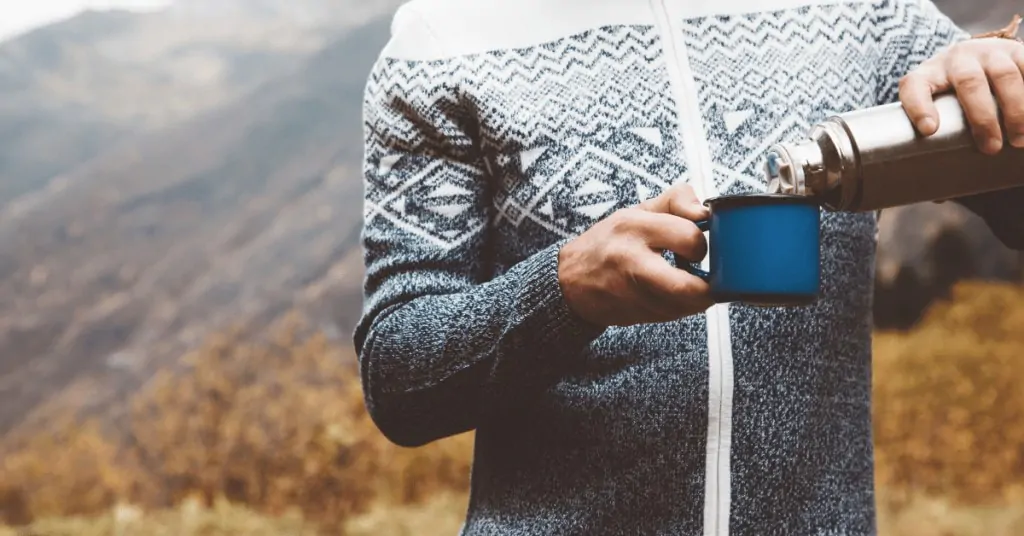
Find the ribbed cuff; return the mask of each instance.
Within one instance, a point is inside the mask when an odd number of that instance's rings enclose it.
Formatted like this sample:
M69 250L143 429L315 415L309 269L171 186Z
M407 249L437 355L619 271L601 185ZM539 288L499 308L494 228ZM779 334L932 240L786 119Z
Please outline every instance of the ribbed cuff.
M540 251L514 268L518 273L519 289L515 306L521 322L520 328L539 353L581 352L586 346L604 332L606 328L589 323L569 308L558 278L559 251L568 240L562 240Z

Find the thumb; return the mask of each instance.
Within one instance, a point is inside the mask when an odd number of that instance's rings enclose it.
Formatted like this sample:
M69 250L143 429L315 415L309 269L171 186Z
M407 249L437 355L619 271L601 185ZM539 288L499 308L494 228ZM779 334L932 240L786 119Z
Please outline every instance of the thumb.
M658 196L641 203L638 208L645 211L669 214L694 221L705 219L709 216L709 211L700 201L692 187L687 184L679 184L668 189Z

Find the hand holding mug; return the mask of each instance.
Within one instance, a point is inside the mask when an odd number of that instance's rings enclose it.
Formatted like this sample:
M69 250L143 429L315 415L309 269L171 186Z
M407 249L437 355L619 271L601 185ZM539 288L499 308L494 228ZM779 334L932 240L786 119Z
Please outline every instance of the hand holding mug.
M602 326L620 326L669 321L703 312L713 304L708 283L703 279L671 265L662 255L662 251L671 251L681 261L699 262L707 253L708 246L702 230L694 223L709 217L708 209L702 205L690 186L683 184L668 189L659 196L633 207L619 210L565 245L559 255L559 281L570 308L588 322Z

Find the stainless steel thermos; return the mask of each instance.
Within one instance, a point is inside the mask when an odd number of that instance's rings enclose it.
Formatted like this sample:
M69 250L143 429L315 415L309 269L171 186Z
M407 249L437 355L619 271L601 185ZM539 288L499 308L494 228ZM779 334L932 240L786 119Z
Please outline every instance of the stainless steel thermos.
M977 149L965 116L955 95L947 94L934 99L941 119L938 131L927 138L918 133L899 102L840 114L812 127L807 139L791 143L781 143L770 148L766 158L765 171L769 184L769 193L783 193L815 197L822 206L835 211L859 212L929 201L937 201L1010 188L1024 186L1024 150L1013 148L1006 142L1001 152L993 156L982 153Z

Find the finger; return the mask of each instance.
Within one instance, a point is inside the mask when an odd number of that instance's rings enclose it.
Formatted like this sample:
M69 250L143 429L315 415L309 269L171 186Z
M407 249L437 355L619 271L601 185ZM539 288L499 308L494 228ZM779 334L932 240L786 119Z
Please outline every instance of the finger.
M641 295L660 310L670 312L675 317L685 314L692 314L706 309L715 303L710 294L710 288L707 282L683 270L673 267L657 254L638 256L632 279Z
M1024 148L1024 45L1015 43L1008 55L1008 59L1015 69L1018 88L1016 89L1014 98L1004 98L1000 96L1000 107L1004 121L1006 131L1012 145L1019 148Z
M960 54L951 56L949 61L948 74L949 79L954 88L969 123L978 148L985 154L994 154L1001 150L1003 142L996 104L985 68L975 55Z
M665 321L677 318L678 304L663 293L657 292L648 284L642 281L647 279L646 273L652 269L659 269L656 263L672 268L661 255L642 248L638 248L628 256L630 262L621 269L637 301L624 305L642 313L648 321Z
M1006 135L1014 146L1021 147L1024 143L1024 78L1021 71L1008 52L996 52L985 58L984 68L999 106L1006 131ZM1000 115L997 110L996 122Z
M672 187L656 197L640 204L639 208L646 211L673 215L690 220L697 221L709 217L708 209L701 203L692 187L687 184L681 184Z
M649 247L660 250L669 250L692 262L699 262L707 255L708 245L704 234L693 221L671 215L652 212L637 211L635 222L636 230L643 238L645 242Z
M901 79L899 87L899 97L905 111L919 133L925 136L930 136L938 130L939 124L939 115L934 103L934 94L951 89L942 64L937 60L929 60Z

